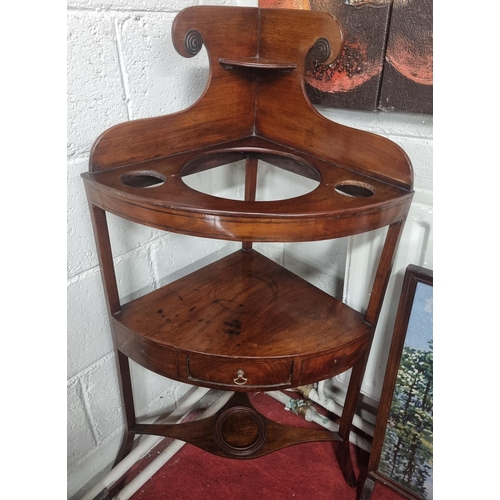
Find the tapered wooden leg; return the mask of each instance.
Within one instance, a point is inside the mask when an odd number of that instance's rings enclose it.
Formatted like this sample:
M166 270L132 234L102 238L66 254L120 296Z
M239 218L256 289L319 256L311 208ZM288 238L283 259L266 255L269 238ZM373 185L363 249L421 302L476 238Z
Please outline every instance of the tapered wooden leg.
M351 487L355 487L357 483L352 463L349 438L352 426L352 422L359 398L360 390L365 369L366 361L366 357L360 362L353 367L350 378L349 385L341 418L338 433L342 440L337 446L337 451L339 464L346 483Z
M342 474L346 482L349 486L353 488L357 486L357 482L353 467L351 458L349 441L347 440L339 443L337 450L337 455Z
M130 359L118 350L116 352L116 357L122 400L122 405L125 415L125 428L124 435L120 449L113 465L117 465L131 450L135 434L132 430L135 426L136 422L131 380L129 360Z
M91 204L90 210L98 255L108 311L110 316L116 313L120 310L120 302L114 266L113 261L113 257L106 215L104 210ZM115 347L115 353L119 383L122 400L122 404L125 414L126 423L123 441L115 461L115 465L123 459L131 450L134 437L134 435L131 431L135 424L135 412L133 400L131 381L129 362L128 358Z

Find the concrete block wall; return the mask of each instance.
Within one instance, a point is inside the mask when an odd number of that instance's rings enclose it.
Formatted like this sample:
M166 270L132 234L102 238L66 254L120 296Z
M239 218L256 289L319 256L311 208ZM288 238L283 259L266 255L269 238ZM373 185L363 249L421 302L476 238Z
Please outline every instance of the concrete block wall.
M171 23L179 10L195 3L257 6L257 0L200 1L180 0L69 0L67 6L68 67L67 190L67 326L67 386L68 498L78 499L110 466L118 449L123 429L123 417L119 399L114 357L89 214L80 174L88 169L88 157L93 141L104 130L119 122L178 111L195 102L203 90L208 69L204 52L191 59L184 59L173 50L170 38ZM128 300L164 284L232 251L236 246L223 242L193 238L158 231L109 216L120 294L123 300ZM323 114L344 123L386 135L405 147L414 162L418 187L432 188L432 119L417 115L383 114L320 109ZM259 250L336 296L341 296L345 261L346 241L280 245L257 245ZM159 377L132 363L133 384L138 416L149 416L174 408L177 400L190 387Z
M88 157L93 142L102 131L119 122L178 111L194 103L204 89L208 67L203 53L192 59L184 59L174 51L170 38L172 21L179 10L194 3L190 1L134 0L70 0L68 4L67 52L68 56L67 203L68 256L67 263L67 384L68 498L76 498L114 461L124 427L114 358L91 224L80 174L88 169ZM193 269L230 251L231 245L213 240L190 239L174 234L167 234L120 220L110 214L109 219L120 294L124 301L153 289ZM161 410L175 407L175 402L189 387L155 375L133 364L133 381L138 415L153 415ZM240 6L244 2L226 2Z

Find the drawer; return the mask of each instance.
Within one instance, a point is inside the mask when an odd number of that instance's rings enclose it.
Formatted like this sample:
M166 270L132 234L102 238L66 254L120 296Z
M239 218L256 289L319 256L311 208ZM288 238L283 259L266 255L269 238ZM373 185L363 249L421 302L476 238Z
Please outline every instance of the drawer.
M189 356L187 359L187 368L189 380L209 383L214 386L237 389L239 387L266 388L290 385L291 381L293 362L289 360L250 360L246 359L232 360L221 358L197 356Z
M152 371L168 378L177 379L178 373L178 369L177 356L173 351L130 329L118 321L113 318L112 323L118 349L131 359L142 366Z
M370 338L367 339L340 350L335 351L325 355L320 355L303 360L301 370L300 385L304 385L333 377L347 370L362 359L366 354L366 350L370 345Z

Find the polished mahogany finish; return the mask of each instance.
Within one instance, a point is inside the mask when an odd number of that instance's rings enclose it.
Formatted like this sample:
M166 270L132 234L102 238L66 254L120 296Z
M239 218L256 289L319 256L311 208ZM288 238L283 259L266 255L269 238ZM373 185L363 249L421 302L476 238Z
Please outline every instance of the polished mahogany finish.
M363 315L293 274L255 251L248 252L241 250L183 278L122 306L121 310L113 316L114 329L118 332L118 348L141 365L170 378L194 384L232 390L267 389L295 387L331 377L344 371L355 363L370 343L372 327L364 321ZM238 370L243 370L245 382L234 382Z
M388 139L331 122L312 107L305 93L304 71L307 58L326 63L333 61L342 50L342 33L337 20L327 13L295 10L197 6L183 10L176 18L171 32L175 48L184 57L194 57L205 44L210 64L209 80L202 96L193 106L175 114L127 122L108 129L96 140L91 155L89 172L82 175L89 202L117 357L127 428L119 459L129 452L134 435L147 433L179 438L221 456L250 459L293 444L315 440L337 441L336 449L345 479L352 487L356 484L349 451L349 433L374 332L396 250L413 195L411 165L404 151ZM193 236L243 242L241 250L129 303L120 303L105 212L155 228ZM387 233L366 312L355 310L253 250L252 242L291 242L324 240L357 234L387 226ZM159 374L186 383L236 392L232 400L217 415L196 423L162 426L136 423L131 385L129 358ZM327 379L352 367L350 382L338 432L308 431L280 426L260 416L250 403L245 392L282 388L291 388ZM186 176L242 160L245 164L245 186L243 200L226 199L197 191L187 184ZM307 194L282 200L258 201L257 180L261 161L319 183Z
M405 189L316 158L296 148L285 147L261 138L251 137L221 145L121 167L119 171L115 169L88 174L87 191L96 205L119 216L161 229L204 237L243 241L308 241L335 238L363 232L399 221L405 216L412 193ZM306 177L319 180L319 186L310 193L294 198L267 202L249 201L243 205L240 201L216 197L196 191L183 182L182 177L207 168L213 168L241 158L257 158L263 155L268 162ZM354 195L344 191L350 188ZM361 194L356 196L356 187Z

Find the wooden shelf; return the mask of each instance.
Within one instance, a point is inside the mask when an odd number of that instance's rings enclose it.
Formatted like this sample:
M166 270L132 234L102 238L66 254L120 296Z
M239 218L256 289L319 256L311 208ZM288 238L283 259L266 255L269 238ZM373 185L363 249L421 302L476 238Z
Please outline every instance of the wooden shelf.
M207 237L245 241L307 241L341 237L387 225L402 217L413 194L402 187L390 184L381 179L348 169L314 157L304 151L276 144L261 138L248 137L239 140L206 148L202 151L193 151L125 166L115 169L82 174L87 182L87 190L98 206L117 215L161 229ZM261 156L281 168L296 171L301 175L319 180L319 185L312 191L299 197L273 201L241 201L213 196L196 191L183 182L183 175L211 168L243 158L259 160Z
M330 377L345 370L356 357L356 350L370 340L371 325L367 324L361 314L255 251L242 250L127 304L113 317L118 335L118 345L129 357L168 377L193 383L204 381L213 387L231 386L232 390L239 389L233 381L235 371L242 369L248 374L246 386L295 386ZM153 352L161 352L161 357L155 357ZM331 357L329 364L324 361Z

